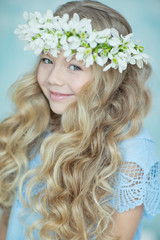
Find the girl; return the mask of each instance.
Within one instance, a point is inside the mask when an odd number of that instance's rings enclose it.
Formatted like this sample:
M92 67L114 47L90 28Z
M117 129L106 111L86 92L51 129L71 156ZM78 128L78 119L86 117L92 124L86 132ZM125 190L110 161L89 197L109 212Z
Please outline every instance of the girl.
M150 74L150 67L147 63L147 56L143 52L143 47L133 43L130 25L118 12L96 1L76 1L69 2L58 8L54 15L49 11L43 16L38 12L28 15L24 13L26 24L20 26L15 32L28 43L25 49L32 49L36 54L40 54L40 58L34 71L15 83L12 87L13 94L12 99L16 106L15 113L10 117L2 122L0 128L0 202L3 213L1 231L5 231L4 222L10 214L6 240L41 239L55 239L68 240L107 239L140 240L141 221L144 216L149 217L156 214L160 211L160 186L159 163L153 142L146 130L142 126L142 122L149 110L150 104L150 92L144 85Z

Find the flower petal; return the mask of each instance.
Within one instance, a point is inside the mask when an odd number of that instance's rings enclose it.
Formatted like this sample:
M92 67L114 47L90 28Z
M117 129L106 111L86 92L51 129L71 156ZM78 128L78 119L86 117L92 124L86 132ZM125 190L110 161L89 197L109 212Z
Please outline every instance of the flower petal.
M103 70L103 71L107 71L112 67L112 63L108 64Z

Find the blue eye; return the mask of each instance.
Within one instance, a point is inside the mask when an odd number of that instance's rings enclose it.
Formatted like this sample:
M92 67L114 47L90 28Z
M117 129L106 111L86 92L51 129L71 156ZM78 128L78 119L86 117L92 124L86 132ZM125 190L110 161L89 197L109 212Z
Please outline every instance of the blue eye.
M48 64L53 64L53 62L48 58L43 58L41 59L43 63Z
M80 71L82 69L76 65L72 65L74 64L70 65L70 69L74 71Z

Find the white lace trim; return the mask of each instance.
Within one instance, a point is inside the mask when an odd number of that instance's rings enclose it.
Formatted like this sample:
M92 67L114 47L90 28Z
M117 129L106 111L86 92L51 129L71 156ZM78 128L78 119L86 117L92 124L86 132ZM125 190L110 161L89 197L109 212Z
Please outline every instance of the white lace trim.
M112 199L111 204L117 211L121 213L130 209L132 209L144 203L144 207L146 214L152 215L152 216L157 214L160 210L160 166L159 162L157 162L151 167L149 172L146 174L141 166L136 163L132 162L124 162L121 167L122 168L118 171L117 182L119 183L114 186L116 195L115 198Z

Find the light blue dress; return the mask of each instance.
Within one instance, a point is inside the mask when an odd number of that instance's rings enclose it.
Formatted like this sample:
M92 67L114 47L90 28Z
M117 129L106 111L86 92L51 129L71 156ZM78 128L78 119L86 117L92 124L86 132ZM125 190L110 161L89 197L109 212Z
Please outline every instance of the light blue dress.
M145 218L150 219L158 213L160 212L160 165L158 156L153 141L148 133L145 129L141 129L143 130L135 137L120 142L119 147L122 156L123 162L122 167L117 171L118 177L118 184L114 187L118 195L118 201L116 197L111 201L111 205L119 212L121 213L130 209L133 209L137 206L144 204L144 208L143 215L140 222L133 240L140 240L141 226L142 221L144 216ZM12 208L10 216L7 234L7 240L25 240L25 236L24 234L25 230L19 218L19 214L22 210L22 206L20 202L18 194L17 193L17 198ZM30 162L30 168L32 169L40 165L41 161L40 154L36 154L38 155ZM31 221L33 221L37 218L36 214L32 216ZM39 240L38 236L34 239Z

